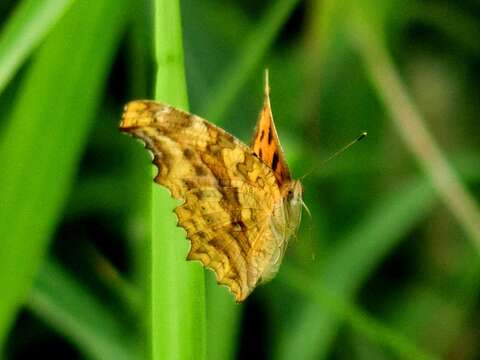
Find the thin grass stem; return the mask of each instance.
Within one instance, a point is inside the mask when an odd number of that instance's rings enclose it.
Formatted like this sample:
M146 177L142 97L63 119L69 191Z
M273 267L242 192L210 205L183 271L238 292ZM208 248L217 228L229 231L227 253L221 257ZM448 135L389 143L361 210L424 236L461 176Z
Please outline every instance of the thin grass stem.
M198 263L186 262L185 258L188 251L188 243L185 238L185 233L175 226L176 220L172 210L178 204L171 199L167 191L153 183L152 194L151 239L151 339L153 359L204 359L206 352L206 327L204 277L202 268ZM163 0L155 0L155 56L157 64L156 89L156 98L183 109L188 109L188 103L184 67L180 7L179 1Z
M378 95L383 102L398 132L409 150L414 156L430 179L444 203L450 210L476 248L480 252L480 211L476 202L458 176L454 168L450 165L433 136L425 124L425 121L410 96L384 44L378 34L382 32L375 30L370 23L365 20L360 13L356 13L352 18L351 33L369 76Z

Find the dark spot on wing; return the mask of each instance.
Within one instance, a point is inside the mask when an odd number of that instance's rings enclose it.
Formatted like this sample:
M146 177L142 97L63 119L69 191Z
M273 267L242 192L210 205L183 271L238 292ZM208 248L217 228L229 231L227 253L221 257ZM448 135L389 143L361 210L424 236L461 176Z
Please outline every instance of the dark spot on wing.
M279 156L278 158L278 154L276 151L273 156L272 163L271 167L273 171L275 171L278 164Z
M262 149L259 149L259 158L262 159Z
M212 216L208 215L204 215L204 218L207 224L210 225L214 223L214 218L213 220Z
M264 130L262 130L260 136L260 141L262 141L264 136Z
M194 165L194 169L197 176L205 176L207 173L204 167L200 165Z
M222 238L214 237L211 240L210 238L209 244L214 247L218 250L223 250L223 243L221 239ZM223 251L222 252L223 254Z
M193 181L189 180L183 180L184 184L188 191L189 190L190 190L194 188L195 187L195 183Z
M197 237L201 240L206 240L207 238L207 236L205 232L201 231L200 231L196 233Z
M166 115L176 126L183 127L190 127L192 124L193 115L182 112L176 111L175 110L170 112L170 113Z
M272 133L272 129L273 128L269 127L268 132L268 144L271 144L272 138L273 138Z
M191 160L194 156L194 152L189 148L187 148L183 150L183 155L184 155L186 159Z

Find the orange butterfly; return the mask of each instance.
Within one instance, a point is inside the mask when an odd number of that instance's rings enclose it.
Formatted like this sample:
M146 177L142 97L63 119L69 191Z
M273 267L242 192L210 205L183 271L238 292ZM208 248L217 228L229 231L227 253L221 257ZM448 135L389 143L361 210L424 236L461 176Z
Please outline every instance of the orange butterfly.
M278 270L289 240L296 232L301 221L303 185L297 180L292 180L276 131L270 106L268 76L266 71L264 102L251 148L222 129L197 116L158 102L142 100L130 102L125 108L119 129L142 140L154 156L153 164L159 169L154 181L168 188L174 198L185 201L175 209L179 225L185 229L191 245L187 260L200 260L204 266L213 270L219 283L227 286L234 295L237 302L243 301L258 284L272 279Z

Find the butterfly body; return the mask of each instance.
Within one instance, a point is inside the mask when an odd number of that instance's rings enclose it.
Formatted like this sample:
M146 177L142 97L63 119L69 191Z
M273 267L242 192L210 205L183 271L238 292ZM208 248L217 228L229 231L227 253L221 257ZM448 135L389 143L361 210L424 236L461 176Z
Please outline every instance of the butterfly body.
M278 271L287 247L289 239L295 235L300 224L303 204L302 199L303 189L299 181L292 181L285 189L286 191L280 203L275 209L271 217L270 224L275 239L277 239L276 246L272 251L272 255L264 269L259 283L264 283L272 279Z
M259 283L270 280L278 270L289 239L296 231L300 222L302 203L302 188L299 181L291 180L273 123L267 91L266 98L257 127L253 145L249 147L222 129L199 117L162 103L146 100L133 101L126 105L120 126L121 130L141 139L154 156L153 163L159 169L155 181L169 189L173 197L185 201L175 209L179 226L184 228L191 243L187 260L197 260L215 272L218 282L228 287L238 302L243 301Z

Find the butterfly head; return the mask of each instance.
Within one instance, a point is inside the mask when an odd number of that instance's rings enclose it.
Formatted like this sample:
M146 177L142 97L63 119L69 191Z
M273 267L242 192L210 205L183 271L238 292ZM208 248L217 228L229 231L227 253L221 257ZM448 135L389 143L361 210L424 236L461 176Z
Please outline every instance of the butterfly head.
M298 180L294 180L290 182L286 188L287 188L286 197L288 202L295 203L300 202L301 204L301 200L303 195L303 187L300 181Z
M294 180L288 184L285 202L284 201L285 211L288 219L287 224L288 233L289 237L295 234L297 230L301 220L302 207L304 206L303 199L303 188L301 182L298 180Z

